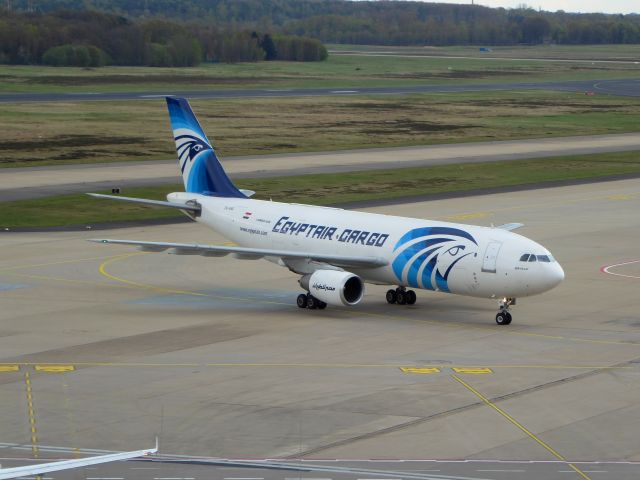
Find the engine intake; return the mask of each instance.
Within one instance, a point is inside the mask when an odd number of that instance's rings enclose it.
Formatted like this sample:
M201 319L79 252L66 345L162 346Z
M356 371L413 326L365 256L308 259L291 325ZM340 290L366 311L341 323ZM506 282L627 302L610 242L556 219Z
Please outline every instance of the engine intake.
M350 272L333 270L316 270L313 274L302 276L299 281L300 285L316 298L330 305L338 306L342 305L351 306L355 305L362 300L364 293L364 282L360 277Z

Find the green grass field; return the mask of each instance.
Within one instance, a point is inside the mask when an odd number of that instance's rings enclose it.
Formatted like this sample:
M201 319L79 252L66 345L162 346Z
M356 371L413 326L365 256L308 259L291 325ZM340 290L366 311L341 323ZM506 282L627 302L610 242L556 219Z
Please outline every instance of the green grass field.
M132 91L150 91L162 93L178 90L187 90L249 88L274 88L352 87L481 82L504 82L558 80L581 80L638 77L640 65L632 63L593 63L594 59L610 58L639 59L638 46L522 47L495 47L490 56L503 58L488 58L474 47L419 48L332 46L338 50L360 48L369 51L398 51L411 55L425 52L436 57L371 56L357 56L333 55L325 62L272 62L225 64L205 64L192 68L123 67L83 68L32 66L0 66L0 92L74 92L78 93ZM579 62L540 62L539 57L559 58L566 54L571 51L571 58L584 59ZM437 58L446 55L464 56L472 58Z
M544 182L597 178L625 174L640 174L640 151L580 156L569 156L525 161L480 163L445 166L317 175L237 181L240 187L254 190L258 193L255 198L287 202L332 205L348 202L465 191L476 189L533 184ZM104 222L159 219L182 215L172 210L95 199L84 195L69 195L24 201L4 202L0 211L0 228L45 227L67 225L93 225ZM155 188L127 189L127 196L164 199L167 193L182 190L182 185L169 185Z
M279 98L220 100L197 99L191 104L220 155L225 156L366 148L575 135L591 135L637 131L640 120L640 98L601 95L587 96L582 92L563 92L519 91L416 95ZM29 166L117 161L171 159L176 157L163 99L133 102L93 102L37 104L4 104L0 112L0 167Z

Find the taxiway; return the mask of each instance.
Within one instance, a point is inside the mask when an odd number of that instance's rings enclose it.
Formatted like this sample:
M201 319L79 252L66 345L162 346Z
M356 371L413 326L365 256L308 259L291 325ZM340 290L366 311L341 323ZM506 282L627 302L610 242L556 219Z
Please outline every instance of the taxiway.
M308 153L280 154L224 158L225 169L232 178L263 178L267 177L415 167L494 161L509 161L565 155L579 155L599 153L640 150L640 133L629 133L584 137L567 137L453 144ZM75 193L80 193L116 187L123 188L180 183L176 159L164 161L125 162L39 167L11 168L4 169L0 178L0 201L17 200Z
M48 445L58 448L57 455L79 449L128 450L145 447L159 433L162 453L192 456L247 458L435 460L489 460L488 466L423 463L422 470L441 470L433 476L500 479L516 477L500 470L527 470L517 478L628 479L640 472L640 420L640 326L638 257L640 184L637 179L380 207L371 211L487 225L516 221L525 223L523 233L547 246L562 264L568 277L560 287L542 296L518 300L511 327L494 325L497 302L420 291L416 306L386 305L383 287L369 287L362 306L312 311L295 308L296 275L266 262L154 254L86 242L91 232L0 233L0 354L0 456L46 455ZM196 224L146 226L101 233L104 237L150 240L217 243L225 240ZM202 471L166 469L143 477L203 477ZM301 478L299 474L278 473L268 479ZM266 477L244 470L228 477ZM344 478L339 475L312 474L303 477ZM504 465L498 461L544 463ZM584 462L626 462L601 466ZM119 477L143 478L140 472ZM395 472L406 467L384 466Z

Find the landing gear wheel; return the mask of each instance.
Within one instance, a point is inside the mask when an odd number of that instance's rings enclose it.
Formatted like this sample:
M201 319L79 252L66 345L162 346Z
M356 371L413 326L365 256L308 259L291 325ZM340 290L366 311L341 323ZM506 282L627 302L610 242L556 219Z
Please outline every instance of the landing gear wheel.
M308 295L307 298L307 308L310 309L314 309L319 308L320 301L311 295Z
M509 325L512 321L512 316L509 312L509 307L516 304L516 298L503 298L500 302L500 310L496 317L496 323L499 325Z
M496 315L496 323L499 325L508 325L512 322L512 317L510 313L506 312L501 312Z
M409 305L414 305L416 302L417 298L416 293L412 290L408 290L406 293L406 303Z
M402 305L406 304L407 302L408 292L402 290L398 290L396 293L396 298L397 304Z
M393 304L396 303L397 299L396 291L391 289L386 292L386 299L389 304Z
M307 308L307 295L305 294L299 294L296 301L298 307L301 308Z
M328 304L322 301L318 301L318 309L325 310Z

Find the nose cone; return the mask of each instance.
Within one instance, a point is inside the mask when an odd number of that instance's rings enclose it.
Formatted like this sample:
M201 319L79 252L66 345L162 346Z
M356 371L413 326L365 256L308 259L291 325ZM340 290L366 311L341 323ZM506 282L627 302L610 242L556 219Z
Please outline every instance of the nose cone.
M559 263L556 262L549 265L545 273L545 278L547 285L547 289L549 290L555 287L561 283L565 279L565 274L563 269Z

